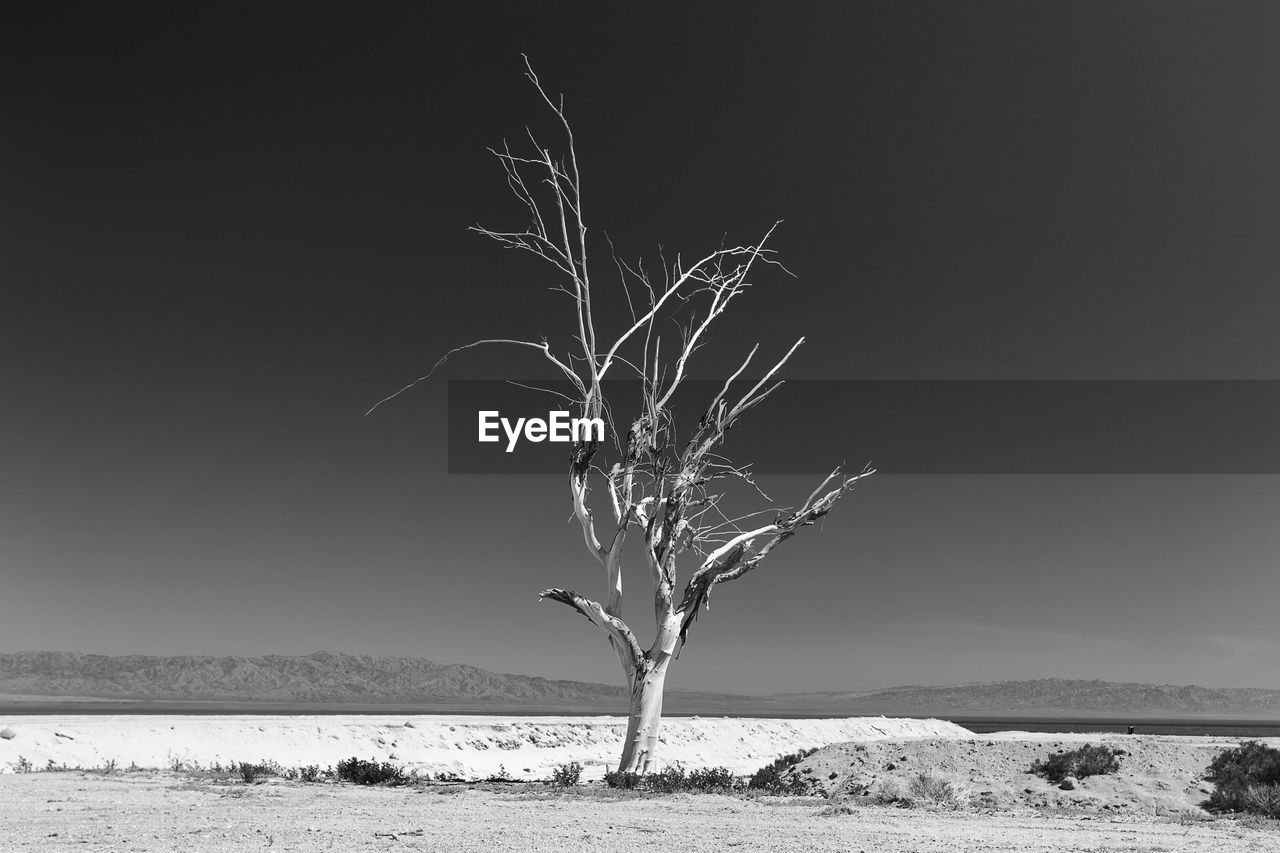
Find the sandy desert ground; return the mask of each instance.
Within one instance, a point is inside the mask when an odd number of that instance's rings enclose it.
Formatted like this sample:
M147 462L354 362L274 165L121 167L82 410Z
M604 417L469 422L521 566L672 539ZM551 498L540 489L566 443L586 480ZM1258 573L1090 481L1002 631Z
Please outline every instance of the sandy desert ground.
M749 799L711 795L611 797L558 793L542 786L513 785L506 791L450 786L418 788L364 788L347 785L310 785L273 780L257 785L208 783L165 771L98 776L79 773L38 773L0 777L0 836L5 853L70 850L79 851L326 851L568 851L859 851L893 853L909 851L1143 851L1149 853L1280 851L1280 834L1228 821L1179 821L1131 815L1008 813L939 813L869 805L834 814L828 801L816 798Z
M373 787L267 779L256 784L184 771L8 773L0 777L0 851L240 851L244 850L633 851L987 851L1280 851L1280 829L1265 822L1211 818L1198 807L1210 787L1200 777L1211 756L1236 741L1189 737L1052 735L1012 732L978 736L945 722L866 718L845 720L670 720L665 726L669 759L695 766L750 752L756 757L733 762L744 773L822 736L830 743L795 769L820 784L826 797L765 797L615 792L596 785L565 791L538 784ZM56 748L59 763L91 755L162 766L176 750L251 760L273 757L284 764L325 763L353 754L385 758L401 749L407 758L452 749L459 767L488 768L492 753L524 759L499 763L519 771L538 749L563 761L615 746L616 718L414 718L393 723L375 718L190 718L66 716L0 719L15 737L1 741L0 764L19 754L34 762ZM1086 741L1105 742L1125 750L1119 775L1085 779L1074 791L1064 791L1026 772L1033 759ZM860 791L907 781L921 771L947 776L971 791L971 806L955 812L871 804ZM245 738L222 743L214 735Z

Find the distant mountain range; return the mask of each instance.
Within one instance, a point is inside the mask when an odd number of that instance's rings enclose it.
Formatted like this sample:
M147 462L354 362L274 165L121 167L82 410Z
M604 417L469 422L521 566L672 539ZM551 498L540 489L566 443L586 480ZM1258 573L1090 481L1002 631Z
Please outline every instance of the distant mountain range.
M0 653L0 698L37 697L53 702L70 698L161 703L265 703L278 706L405 705L435 709L577 710L598 713L619 713L625 707L626 693L621 686L493 672L462 664L440 664L426 659L319 652L308 656L219 657L197 656L113 656L60 652ZM1280 690L1253 688L1212 688L1049 678L946 686L908 686L870 692L821 692L751 696L669 689L667 709L685 713L952 715L1047 714L1208 715L1280 718Z
M1054 713L1103 715L1107 714L1245 716L1280 719L1280 690L1257 688L1213 688L1073 679L1050 678L942 686L903 686L867 693L799 693L765 697L766 701L817 709L848 708L867 713L902 714L1007 714Z
M0 695L91 698L159 702L261 702L300 705L454 704L476 706L626 707L626 690L620 686L499 673L461 664L440 664L426 659L359 655L323 651L304 656L221 657L203 656L112 656L63 652L23 652L0 655ZM672 690L668 694L676 700L711 705L722 701L741 702L744 697L702 692Z

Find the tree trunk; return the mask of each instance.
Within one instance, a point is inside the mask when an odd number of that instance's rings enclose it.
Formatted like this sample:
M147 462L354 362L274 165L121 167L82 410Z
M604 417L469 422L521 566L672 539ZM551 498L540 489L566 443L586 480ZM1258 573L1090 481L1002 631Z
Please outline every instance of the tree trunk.
M669 658L656 665L646 673L638 674L632 691L627 732L619 767L621 771L645 774L657 770L656 760L665 678Z

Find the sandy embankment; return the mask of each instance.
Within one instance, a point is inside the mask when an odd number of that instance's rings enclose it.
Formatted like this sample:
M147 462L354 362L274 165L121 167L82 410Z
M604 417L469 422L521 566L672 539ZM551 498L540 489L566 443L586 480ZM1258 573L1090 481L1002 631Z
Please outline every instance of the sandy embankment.
M20 756L42 769L51 760L56 765L93 768L114 760L119 767L167 768L176 761L209 765L215 762L274 760L289 768L314 764L325 767L352 756L391 762L426 773L453 773L465 778L484 778L504 771L514 779L544 779L559 765L576 760L584 766L584 778L600 778L607 767L615 767L625 733L626 719L615 717L382 716L378 715L288 716L231 715L27 715L0 718L0 727L13 730L13 739L0 739L0 772L10 772ZM874 717L806 720L693 717L665 719L662 726L663 761L680 761L687 767L724 766L739 774L751 772L782 754L844 741L871 742L888 739L973 737L969 731L946 721Z
M969 793L972 806L1001 810L1044 809L1089 810L1106 814L1205 815L1201 806L1214 787L1203 778L1209 764L1218 753L1239 744L1239 739L1189 736L1011 732L919 739L908 742L832 743L798 765L794 771L816 781L828 796L866 796L888 785L906 793L913 778L923 772L948 779ZM1072 790L1064 790L1029 771L1033 763L1060 751L1074 750L1088 741L1118 750L1119 768L1116 773L1080 779ZM1280 748L1280 738L1262 739L1263 743Z

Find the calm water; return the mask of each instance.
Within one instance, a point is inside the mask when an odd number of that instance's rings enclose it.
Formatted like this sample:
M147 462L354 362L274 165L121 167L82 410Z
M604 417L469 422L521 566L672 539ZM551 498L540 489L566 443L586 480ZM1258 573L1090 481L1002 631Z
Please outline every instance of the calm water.
M978 733L1014 730L1055 733L1076 732L1127 733L1131 725L1136 734L1187 735L1232 738L1280 737L1280 720L1266 720L1191 718L1165 719L1138 718L1118 719L1085 718L957 717L947 719Z

